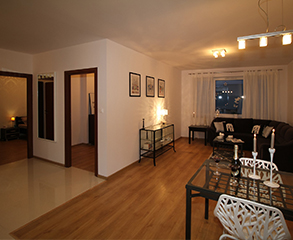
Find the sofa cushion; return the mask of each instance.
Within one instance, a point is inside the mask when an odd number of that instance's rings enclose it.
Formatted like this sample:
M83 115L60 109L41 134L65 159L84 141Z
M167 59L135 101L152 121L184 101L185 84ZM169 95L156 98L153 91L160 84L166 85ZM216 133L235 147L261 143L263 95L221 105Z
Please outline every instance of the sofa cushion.
M224 123L226 122L214 122L214 125L216 129L216 132L224 132Z
M256 125L260 125L261 127L259 133L260 134L261 134L265 126L268 126L270 124L271 120L256 119L253 119L253 126Z
M246 118L248 119L235 119L234 122L234 128L235 132L244 133L251 133L251 132L253 125L253 120L250 118Z
M251 133L255 134L259 134L260 133L261 125L254 125L252 129Z
M273 128L273 126L266 126L263 130L262 135L264 138L268 138L269 134L270 135Z
M234 132L234 127L232 123L226 123L225 125L226 129L226 132Z

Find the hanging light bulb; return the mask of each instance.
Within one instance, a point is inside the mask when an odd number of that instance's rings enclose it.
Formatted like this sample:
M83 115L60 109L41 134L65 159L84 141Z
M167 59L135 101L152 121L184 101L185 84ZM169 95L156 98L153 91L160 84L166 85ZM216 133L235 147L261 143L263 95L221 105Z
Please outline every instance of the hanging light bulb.
M292 43L292 34L284 34L282 38L282 44L284 45L288 45Z
M265 36L263 37L261 37L259 41L259 46L262 47L266 47L267 45L267 37Z
M224 57L225 57L225 54L226 50L224 48L221 52L221 56Z
M213 54L214 57L217 58L218 58L218 55L219 57L218 51L214 51Z
M238 49L245 49L245 46L246 48L245 40L238 40Z

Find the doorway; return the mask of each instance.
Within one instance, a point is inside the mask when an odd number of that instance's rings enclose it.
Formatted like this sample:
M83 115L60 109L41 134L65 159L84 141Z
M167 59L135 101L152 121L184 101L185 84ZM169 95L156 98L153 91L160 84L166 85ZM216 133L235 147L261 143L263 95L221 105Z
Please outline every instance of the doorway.
M98 100L97 93L97 68L91 68L87 69L75 70L69 71L65 71L65 167L72 167L72 137L73 139L72 132L72 97L71 99L72 91L72 79L77 75L82 75L93 74L94 84L93 101L95 106L92 109L92 128L89 132L89 135L93 133L92 142L93 147L94 145L94 172L95 176L98 176L98 144L97 123L98 125L97 116L97 98Z
M27 121L26 129L22 129L20 130L25 130L27 141L27 147L26 145L27 151L27 158L32 158L33 156L33 112L32 114L33 109L32 105L33 103L33 99L32 92L33 94L32 87L32 82L33 78L31 74L27 74L10 72L0 71L0 76L9 77L19 78L23 78L26 82L26 86L27 104L26 102L27 108L27 114L26 123ZM20 132L18 133L16 134L20 134Z

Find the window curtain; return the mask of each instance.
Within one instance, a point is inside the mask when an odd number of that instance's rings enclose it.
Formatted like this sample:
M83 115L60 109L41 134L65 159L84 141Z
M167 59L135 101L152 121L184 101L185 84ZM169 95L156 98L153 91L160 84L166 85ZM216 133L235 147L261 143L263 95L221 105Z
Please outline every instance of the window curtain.
M278 106L279 102L276 100L279 99L278 93L279 81L279 74L278 70L268 70L254 71L250 70L244 72L244 81L243 85L244 89L243 113L243 117L249 118L264 119L272 119L279 120L278 111Z
M194 124L199 125L209 125L213 119L214 118L215 108L215 82L212 73L198 73L200 74L196 74L193 78L193 91L194 95L193 104L193 112Z

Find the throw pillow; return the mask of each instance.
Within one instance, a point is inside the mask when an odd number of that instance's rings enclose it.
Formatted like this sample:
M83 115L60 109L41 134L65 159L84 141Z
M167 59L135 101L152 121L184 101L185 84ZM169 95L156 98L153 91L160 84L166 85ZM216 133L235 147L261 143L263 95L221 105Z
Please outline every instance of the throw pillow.
M267 138L270 134L273 128L273 127L270 126L266 126L263 131L262 134L263 137Z
M229 132L234 132L234 128L232 123L227 123L226 126L226 131Z
M259 125L254 125L252 129L251 133L258 134L259 134L259 133L261 126Z
M216 132L224 132L224 127L223 122L214 122L214 125L216 129Z

